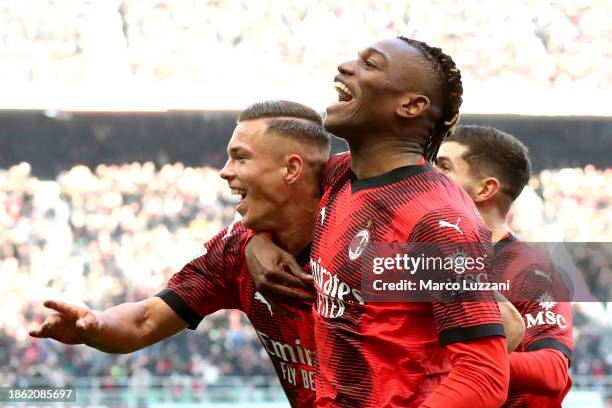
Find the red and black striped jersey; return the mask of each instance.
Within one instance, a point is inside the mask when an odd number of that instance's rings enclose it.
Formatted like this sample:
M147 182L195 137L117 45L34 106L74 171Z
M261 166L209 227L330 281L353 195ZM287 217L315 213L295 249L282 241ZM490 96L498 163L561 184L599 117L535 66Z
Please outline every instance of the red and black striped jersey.
M317 373L317 406L332 407L417 407L451 370L443 345L485 337L504 335L499 310L490 292L486 302L365 302L362 290L362 274L366 272L358 260L368 247L380 243L426 243L434 245L444 254L451 256L456 243L472 243L469 247L473 257L491 258L492 252L490 233L479 216L472 201L462 189L429 164L401 167L380 176L358 180L351 171L349 153L330 157L324 176L325 191L319 207L320 214L315 230L311 255L311 267L317 291L317 300L313 310L315 317L315 333L319 366Z
M183 267L181 271L173 275L165 288L157 296L164 300L180 317L188 323L190 329L196 329L201 320L206 316L221 309L239 309L247 315L272 362L282 386L292 407L312 407L315 399L315 371L316 357L312 314L308 311L296 311L300 319L289 318L274 312L266 300L257 290L250 276L246 262L244 251L249 232L237 221L223 230L204 245L202 254ZM309 247L297 257L298 262L309 272L308 261Z
M525 336L515 352L530 352L546 349L554 349L564 354L569 363L572 353L572 316L570 300L571 290L563 272L557 268L545 251L519 240L511 234L507 234L504 238L495 244L492 280L503 282L510 281L510 289L501 292L515 307L523 317L525 324ZM561 407L561 402L571 386L570 377L562 395L552 398L519 392L511 390L505 408L546 408Z

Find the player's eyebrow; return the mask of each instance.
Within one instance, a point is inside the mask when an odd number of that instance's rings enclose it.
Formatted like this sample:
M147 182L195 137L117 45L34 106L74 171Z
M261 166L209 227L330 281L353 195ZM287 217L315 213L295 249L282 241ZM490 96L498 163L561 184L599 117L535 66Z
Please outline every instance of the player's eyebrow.
M229 156L234 155L236 155L242 153L246 153L246 154L250 153L248 149L247 149L242 146L232 146L227 149L227 153Z
M381 56L385 61L386 62L388 62L388 58L386 54L383 52L377 49L372 47L368 47L358 53L359 56L376 54Z

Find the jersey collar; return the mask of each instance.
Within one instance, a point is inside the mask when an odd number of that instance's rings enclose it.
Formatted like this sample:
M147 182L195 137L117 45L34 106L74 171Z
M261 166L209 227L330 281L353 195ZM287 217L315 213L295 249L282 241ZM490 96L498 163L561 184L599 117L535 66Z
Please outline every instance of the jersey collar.
M507 231L507 232L498 242L494 244L493 249L494 247L494 251L498 251L501 250L506 247L510 243L519 241L519 239L509 231Z
M431 170L432 166L428 163L424 164L410 165L397 168L381 175L362 179L357 179L357 177L351 170L350 177L352 194L362 190L376 188L385 186Z

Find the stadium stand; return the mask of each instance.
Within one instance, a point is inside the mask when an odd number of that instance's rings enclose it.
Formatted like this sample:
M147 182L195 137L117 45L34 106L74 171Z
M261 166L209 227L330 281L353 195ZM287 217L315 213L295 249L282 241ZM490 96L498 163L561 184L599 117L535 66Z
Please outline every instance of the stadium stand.
M11 96L8 107L59 103L82 109L104 106L120 109L126 104L158 107L169 104L176 108L192 106L215 109L236 108L271 94L271 90L284 90L288 99L300 100L321 108L321 86L327 85L332 95L330 76L340 56L353 57L356 48L379 38L401 34L440 45L458 61L463 72L467 111L483 113L492 111L533 113L551 108L568 114L610 112L596 103L569 106L549 94L545 104L536 96L558 91L602 93L612 83L611 53L608 42L612 32L606 17L612 13L610 2L562 1L552 3L508 0L484 5L474 0L459 3L448 0L426 2L358 1L283 2L279 0L161 1L157 0L61 1L36 0L25 2L1 2L0 7L0 26L6 27L0 38L0 83ZM530 98L514 99L524 92L529 92ZM328 42L333 36L333 48Z

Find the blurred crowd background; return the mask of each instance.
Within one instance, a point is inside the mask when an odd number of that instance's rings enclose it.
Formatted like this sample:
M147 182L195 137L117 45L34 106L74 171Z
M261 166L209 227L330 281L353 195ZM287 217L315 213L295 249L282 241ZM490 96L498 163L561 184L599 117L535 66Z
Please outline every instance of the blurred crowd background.
M49 340L31 340L26 332L49 315L40 302L56 296L97 310L154 295L174 272L198 253L204 241L235 219L233 199L218 174L232 120L218 112L242 108L255 100L287 98L321 109L337 96L331 84L339 62L356 56L357 50L380 39L401 34L442 47L461 67L465 91L463 112L478 114L492 113L542 115L610 115L608 90L612 84L612 2L577 0L414 1L366 0L275 1L271 0L0 0L0 90L0 136L0 386L77 384L109 393L119 387L146 390L154 383L176 397L184 392L188 401L210 398L215 386L225 384L219 398L245 399L250 389L272 390L256 400L282 398L273 369L250 325L239 311L221 311L205 319L195 333L188 331L139 352L116 357L81 346L65 346ZM577 121L542 116L525 120L481 115L479 124L497 125L521 138L531 148L536 173L512 210L511 223L518 235L528 241L612 242L612 167L609 163L611 121L588 118ZM595 390L612 400L612 244L579 246L571 251L572 262L583 272L583 285L594 301L574 304L574 390ZM74 114L82 110L148 111L142 114ZM160 120L149 111L162 111ZM582 402L573 406L597 406Z
M331 96L334 67L344 58L354 58L358 49L379 39L399 34L421 39L442 47L459 62L469 94L466 100L467 107L488 111L503 106L520 90L535 95L552 90L601 91L612 85L612 50L608 43L612 33L608 18L612 13L612 4L606 1L566 0L498 0L490 2L445 0L402 2L387 0L325 0L321 1L245 0L25 0L21 1L3 0L0 4L0 83L7 90L28 89L44 99L43 91L63 90L49 96L61 101L76 92L80 104L86 103L91 93L114 94L116 104L138 97L141 104L157 92L165 92L164 103L177 105L192 104L208 108L235 107L280 90L313 106L324 107L321 89L328 89ZM511 112L526 108L547 109L545 104L531 104L531 98L516 98ZM548 103L574 111L584 109L584 103L570 108L550 96ZM12 104L25 100L19 92L14 92Z

